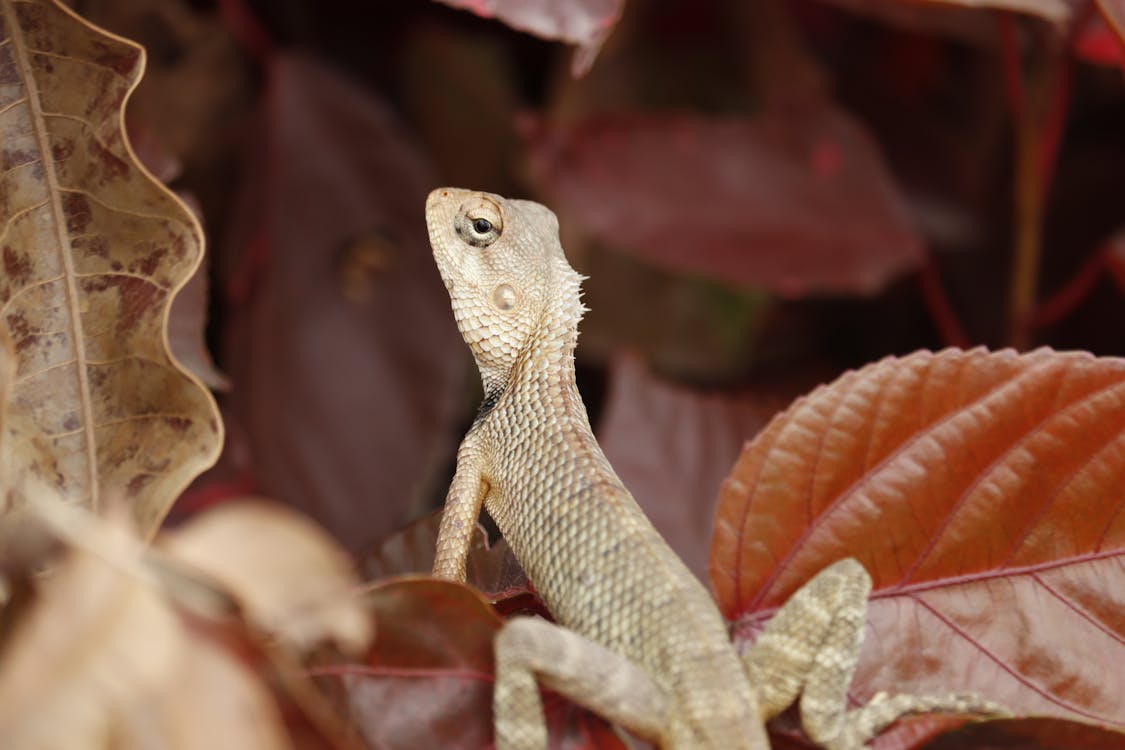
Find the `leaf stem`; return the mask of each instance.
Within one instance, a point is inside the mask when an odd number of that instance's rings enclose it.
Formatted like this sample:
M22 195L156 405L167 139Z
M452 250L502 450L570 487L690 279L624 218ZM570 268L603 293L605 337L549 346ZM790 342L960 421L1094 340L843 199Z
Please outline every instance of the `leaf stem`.
M1039 157L1041 138L1039 124L1034 116L1029 114L1030 108L1026 108L1016 118L1016 145L1014 187L1015 233L1015 248L1009 300L1009 344L1022 351L1030 345L1030 335L1026 322L1035 302L1041 254L1042 191L1040 183Z
M1050 326L1072 313L1089 294L1107 267L1107 258L1112 248L1107 245L1091 255L1083 264L1076 274L1061 288L1039 305L1029 323L1031 327L1038 329Z
M1009 16L1001 24L1002 52L1010 80L1009 87L1015 125L1014 188L1014 255L1009 300L1009 344L1020 350L1028 349L1031 342L1031 325L1039 279L1042 250L1043 210L1048 182L1053 171L1066 119L1066 109L1069 103L1070 73L1064 50L1039 27L1032 27L1034 35L1030 59L1026 67L1021 65Z

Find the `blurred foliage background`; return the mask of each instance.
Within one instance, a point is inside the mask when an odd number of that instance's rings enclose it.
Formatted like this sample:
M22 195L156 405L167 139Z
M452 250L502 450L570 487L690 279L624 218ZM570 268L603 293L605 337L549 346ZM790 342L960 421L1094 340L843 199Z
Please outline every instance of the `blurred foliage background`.
M145 45L149 70L130 104L127 127L141 159L198 207L210 245L206 276L179 305L207 317L206 344L183 356L219 393L229 436L221 464L198 480L173 512L173 521L232 495L258 491L311 514L355 554L440 504L456 447L480 397L467 350L457 334L426 240L422 210L426 192L445 183L540 200L558 212L568 255L589 278L579 357L579 381L605 449L625 481L692 568L703 574L716 491L743 442L790 400L843 371L887 355L952 345L1080 348L1105 356L1125 353L1125 82L1125 3L1115 0L1015 0L967 5L882 0L694 0L447 3L343 0L76 0L71 7L93 22Z

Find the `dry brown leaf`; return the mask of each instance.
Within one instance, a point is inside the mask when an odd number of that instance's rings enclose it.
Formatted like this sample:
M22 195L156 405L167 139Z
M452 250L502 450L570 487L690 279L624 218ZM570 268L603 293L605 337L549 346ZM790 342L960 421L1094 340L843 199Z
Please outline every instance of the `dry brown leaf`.
M40 600L17 622L0 658L0 734L7 750L91 750L153 747L155 743L170 750L210 747L238 747L261 750L289 747L276 709L267 691L245 667L211 642L191 636L157 589L121 567L130 561L128 549L114 553L116 567L87 552L76 552L42 587ZM144 570L135 556L136 570Z
M18 360L15 346L6 328L0 325L0 549L10 556L17 545L22 546L25 537L35 524L25 512L25 499L39 495L47 478L57 474L59 457L55 455L44 436L36 431L34 424L27 426L22 404L13 404L13 391L16 383ZM21 553L15 553L15 559L22 558Z
M280 505L252 501L224 503L199 516L180 529L163 535L158 543L171 557L213 578L240 602L248 618L266 631L277 634L300 649L305 650L330 639L352 654L364 649L372 637L372 622L364 599L354 594L359 583L348 557L324 531L299 514Z
M1049 22L1060 24L1070 20L1072 13L1065 0L948 0L920 3L893 0L825 0L851 13L909 31L941 36L980 47L993 48L996 43L996 13L982 12L985 7L997 11L1010 11L1044 19Z
M175 365L167 350L165 332L170 301L200 261L203 240L197 223L174 196L155 182L138 163L123 136L122 109L143 68L143 51L136 45L96 29L60 5L42 0L19 2L1 2L0 91L0 211L3 270L0 283L3 323L13 339L19 363L8 424L9 450L22 453L19 447L43 439L58 463L34 466L28 472L59 491L68 501L98 510L111 495L126 499L143 533L151 536L179 492L217 456L222 429L210 394Z
M162 747L172 750L197 750L226 747L248 750L284 750L293 747L273 697L246 666L234 659L218 645L201 638L193 641L190 650L182 653L174 678L165 688L143 701L129 704L120 712L119 727L129 730L124 734L127 741L112 745L113 750L147 750L152 747L152 723L156 723L161 733Z

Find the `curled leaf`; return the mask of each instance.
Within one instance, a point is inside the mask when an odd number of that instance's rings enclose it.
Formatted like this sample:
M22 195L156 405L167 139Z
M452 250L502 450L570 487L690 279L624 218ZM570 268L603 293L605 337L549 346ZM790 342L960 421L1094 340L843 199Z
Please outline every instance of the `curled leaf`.
M123 136L122 109L144 66L140 47L94 28L57 3L41 0L0 3L0 183L0 258L0 317L14 344L18 362L7 429L8 450L18 450L16 443L43 441L57 460L53 466L33 466L29 472L73 502L99 511L110 496L127 500L142 531L151 536L179 492L216 457L222 431L210 394L176 365L167 350L165 329L171 298L201 260L201 229L184 207L140 167Z
M576 77L585 74L592 65L598 51L620 16L625 0L505 0L441 0L444 4L471 12L485 18L494 17L513 28L546 39L555 39L578 45L579 49L572 62L572 72Z

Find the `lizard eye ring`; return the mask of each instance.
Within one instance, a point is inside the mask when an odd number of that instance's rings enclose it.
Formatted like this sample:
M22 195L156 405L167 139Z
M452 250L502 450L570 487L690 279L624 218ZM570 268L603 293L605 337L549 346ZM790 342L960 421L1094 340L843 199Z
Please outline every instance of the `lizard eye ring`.
M503 221L499 208L492 200L482 196L474 199L462 206L454 227L458 235L471 246L478 247L486 247L499 238L503 230Z

